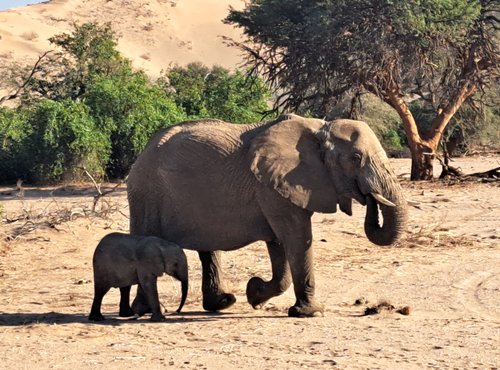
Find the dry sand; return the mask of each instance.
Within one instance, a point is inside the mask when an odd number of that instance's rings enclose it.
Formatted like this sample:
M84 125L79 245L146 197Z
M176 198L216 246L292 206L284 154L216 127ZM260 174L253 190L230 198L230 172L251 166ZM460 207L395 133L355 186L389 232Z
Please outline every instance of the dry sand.
M132 60L134 67L143 69L151 76L158 76L161 70L168 68L171 63L185 64L195 61L200 61L209 66L216 64L233 69L241 60L239 50L225 46L221 37L225 36L237 39L241 37L240 31L221 22L228 14L229 5L238 9L243 7L245 1L239 0L152 0L148 1L134 0L52 0L47 2L0 12L0 67L15 62L31 64L44 52L53 48L48 41L49 37L65 32L72 32L74 23L96 22L100 23L111 22L112 28L120 36L118 48L124 56Z
M5 369L86 368L126 369L131 368L267 369L324 368L355 369L417 369L428 368L495 369L500 363L500 313L499 309L500 269L499 182L489 184L476 182L451 185L440 183L413 183L403 180L408 198L419 203L418 208L411 207L408 234L395 248L380 248L369 243L363 233L364 211L360 205L354 208L354 216L316 214L313 218L317 298L327 306L324 317L305 319L288 318L285 311L294 302L293 289L267 303L262 310L253 310L245 301L245 285L252 275L269 277L270 267L264 245L260 243L223 255L224 272L239 302L225 313L209 314L201 310L200 267L196 254L188 250L190 265L190 293L182 315L172 314L180 300L180 284L167 276L160 279L161 302L170 312L165 323L150 323L147 318L131 321L117 318L119 294L115 288L105 297L103 311L109 320L96 324L87 321L93 294L91 257L98 240L108 232L129 230L125 188L98 203L98 216L89 212L95 190L90 186L69 186L57 188L25 188L23 197L17 190L2 187L0 201L5 210L4 218L12 220L23 213L31 218L1 224L2 244L0 252L0 367ZM498 166L499 156L458 159L455 163L468 173ZM364 317L365 307L384 300L397 307L411 306L410 316L388 311ZM408 172L409 160L392 160L398 174ZM367 304L353 305L361 297L367 300ZM60 223L63 218L72 220Z

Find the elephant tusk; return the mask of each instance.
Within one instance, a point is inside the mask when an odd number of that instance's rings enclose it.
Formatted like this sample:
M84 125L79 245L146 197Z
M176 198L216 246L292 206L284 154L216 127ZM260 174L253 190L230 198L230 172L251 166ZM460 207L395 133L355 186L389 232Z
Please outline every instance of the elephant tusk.
M392 202L388 200L384 197L381 194L372 192L373 193L370 193L377 201L378 202L385 205L392 207L396 207L396 205Z

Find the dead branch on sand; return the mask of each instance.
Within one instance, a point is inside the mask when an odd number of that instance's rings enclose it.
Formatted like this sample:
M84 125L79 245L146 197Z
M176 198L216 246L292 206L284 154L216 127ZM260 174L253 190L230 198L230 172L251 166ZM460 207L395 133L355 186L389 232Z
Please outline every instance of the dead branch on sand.
M440 163L442 167L442 172L438 179L454 179L466 181L468 180L471 181L478 180L482 182L494 182L500 180L500 166L486 171L469 174L463 173L461 169L454 167L449 164L451 160L448 155L447 151L443 149L443 159L438 156L436 157Z
M80 207L66 208L61 208L54 199L53 201L44 208L36 212L23 206L22 213L13 218L9 218L7 217L2 220L5 224L21 224L18 226L14 226L9 232L5 232L4 240L9 241L14 241L40 228L48 228L60 231L58 227L60 225L81 216L89 216L89 210ZM56 203L57 209L53 210L49 210L49 207L54 203Z
M91 174L87 171L85 167L79 167L90 179L94 185L96 189L97 193L94 197L92 211L95 212L96 207L99 200L107 195L108 195L116 191L122 184L126 183L127 179L128 179L128 175L122 180L119 182L112 188L108 190L102 191L101 186L101 184L98 184Z

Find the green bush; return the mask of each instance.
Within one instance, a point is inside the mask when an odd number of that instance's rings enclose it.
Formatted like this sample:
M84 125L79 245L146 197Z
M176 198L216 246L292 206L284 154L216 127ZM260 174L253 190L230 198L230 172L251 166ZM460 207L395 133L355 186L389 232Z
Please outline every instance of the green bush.
M124 177L128 172L130 167L149 139L158 129L168 126L186 119L183 110L177 106L173 100L165 95L161 89L151 84L143 73L136 72L124 78L103 78L96 80L87 93L85 101L98 128L109 137L111 149L107 165L107 174L112 177Z
M19 178L24 178L29 168L28 154L25 150L25 140L31 134L31 130L26 124L26 116L25 111L18 109L0 108L0 182L11 182L15 181Z
M100 131L89 114L89 110L82 102L69 100L57 102L49 100L43 100L31 108L27 116L26 126L30 133L24 140L25 160L29 161L30 167L28 171L28 181L43 182L52 182L71 178L84 167L95 176L102 176L105 164L110 148L110 144L105 134Z
M382 139L381 141L383 146L387 148L387 151L391 152L396 151L403 151L404 149L404 137L400 136L402 135L401 131L399 131L395 129L389 129L382 134Z
M268 101L270 97L270 93L262 80L257 77L249 77L239 71L231 72L221 67L208 68L200 63L192 63L184 67L177 66L169 70L163 78L159 79L158 83L175 102L184 109L189 118L193 119L202 118L216 118L230 122L239 123L248 123L261 121L264 113L269 111Z
M37 72L26 86L18 109L0 108L0 181L9 182L21 178L29 182L54 182L82 175L81 167L85 167L94 177L123 178L152 135L159 129L190 118L218 118L233 122L253 122L261 120L262 113L268 110L267 100L270 94L261 79L248 79L240 72L233 73L218 67L208 68L199 63L192 64L185 68L175 67L163 78L153 84L143 72L133 70L130 61L122 57L116 49L115 35L108 24L103 26L91 23L77 26L72 33L56 35L49 40L60 49L59 53L51 54L39 64Z

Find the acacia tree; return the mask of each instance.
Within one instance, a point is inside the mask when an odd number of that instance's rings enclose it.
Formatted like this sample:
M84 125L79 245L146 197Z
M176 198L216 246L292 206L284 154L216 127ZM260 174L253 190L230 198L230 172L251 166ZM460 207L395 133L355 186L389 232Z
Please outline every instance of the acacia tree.
M79 99L85 95L88 89L95 81L103 76L112 77L127 77L133 74L131 62L122 56L117 49L117 37L110 24L85 23L81 25L75 24L72 33L62 33L49 38L50 43L57 49L46 53L40 57L26 82L20 95L24 103L44 99L59 101L68 99L73 100Z
M242 11L232 9L225 21L242 28L247 38L246 43L229 42L245 51L248 65L263 76L278 91L276 107L311 112L316 115L327 116L333 104L346 94L357 96L365 92L374 93L398 112L401 118L412 154L412 167L411 176L412 180L429 179L433 176L432 165L441 136L450 120L464 102L480 97L485 86L498 79L498 6L495 0L422 0L416 1L364 0L251 0ZM419 126L409 108L409 102L417 97L429 104L434 113L431 125L425 129Z

